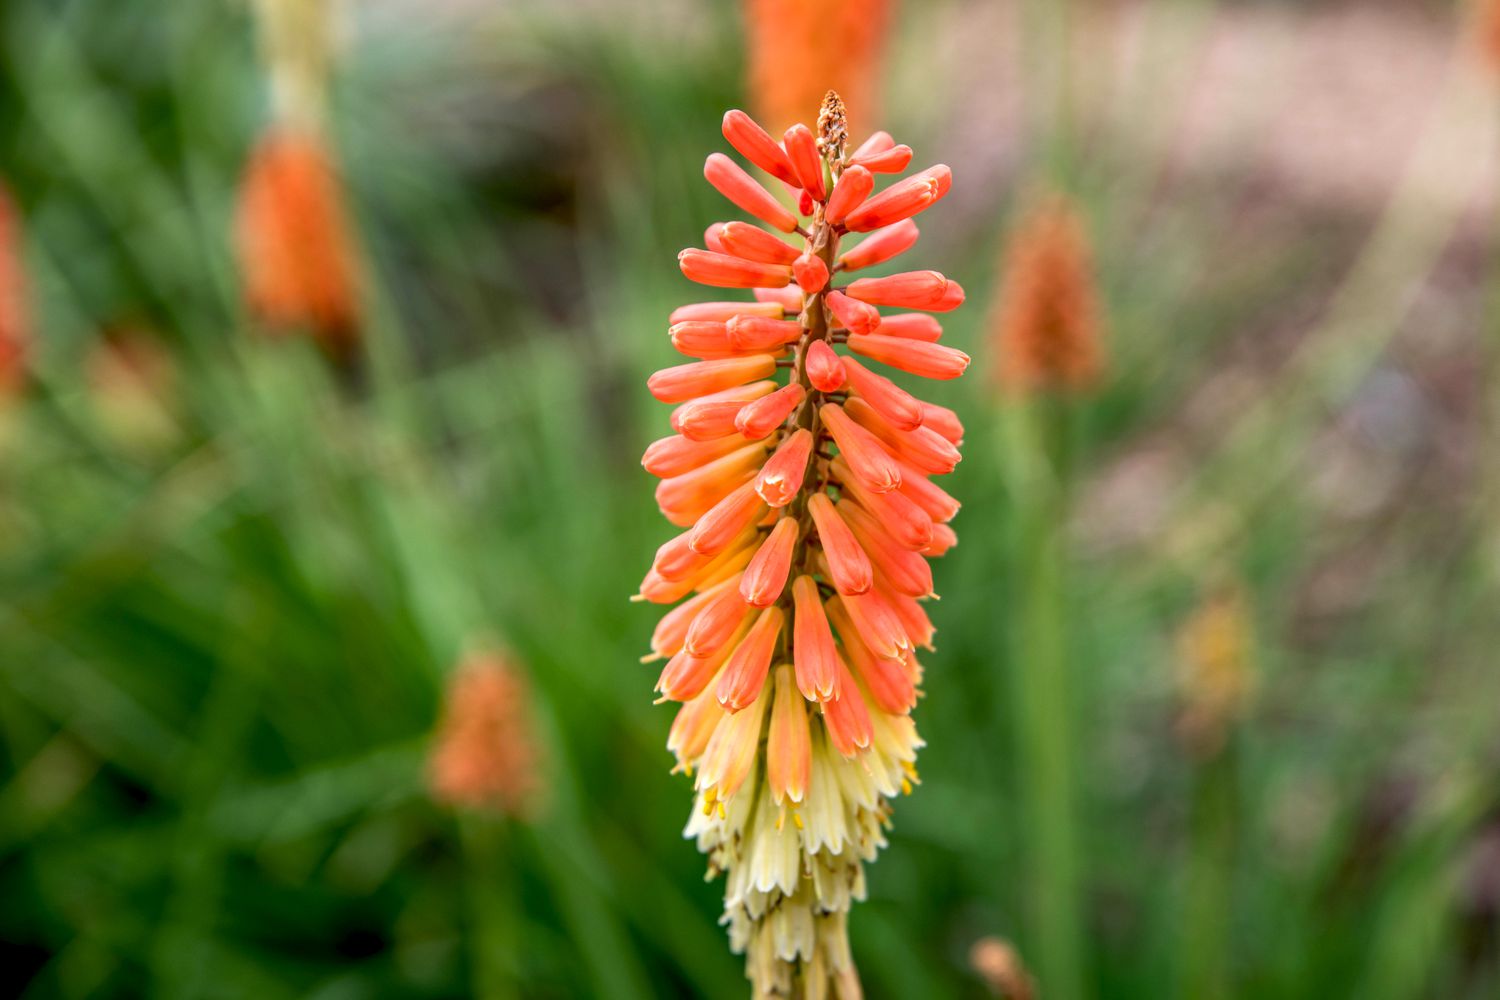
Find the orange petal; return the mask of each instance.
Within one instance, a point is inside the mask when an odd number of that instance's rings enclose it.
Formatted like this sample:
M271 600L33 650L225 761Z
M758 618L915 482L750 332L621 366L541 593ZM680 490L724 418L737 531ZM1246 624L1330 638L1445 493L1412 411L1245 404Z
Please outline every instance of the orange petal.
M949 283L944 275L931 269L899 273L882 277L857 279L848 286L847 294L854 298L871 304L905 308L930 309L943 302Z
M713 595L700 606L688 625L679 648L687 649L692 656L707 657L723 648L730 640L752 610L743 600L738 591L739 576L737 575L685 603L682 608L708 595Z
M919 230L915 223L909 220L904 220L872 233L856 246L842 253L839 259L845 270L851 271L879 264L889 260L911 248L919 239Z
M776 668L766 752L767 779L774 802L779 806L788 800L795 803L802 803L810 780L811 758L811 740L806 705L793 683L791 666L783 664Z
M823 718L832 744L843 756L852 758L868 748L873 735L873 727L862 696L841 657L837 659L840 692L837 697L822 704Z
M805 125L797 124L785 131L783 144L797 178L795 185L804 189L817 201L823 201L825 196L823 161L812 133Z
M792 269L788 266L751 261L727 254L691 248L679 252L678 259L681 272L691 280L705 285L736 288L782 287L792 280Z
M800 251L780 238L746 222L734 221L720 224L719 239L725 252L747 260L787 266L797 259Z
M843 357L842 362L850 386L855 392L897 429L909 430L921 425L923 414L921 402L886 378L870 371L852 357Z
M775 392L743 407L735 418L735 426L743 438L760 440L782 425L791 414L802 402L805 397L805 391L800 384L793 383L783 387Z
M737 316L761 316L778 320L784 316L784 309L779 303L766 301L750 302L721 302L692 303L679 307L673 311L669 318L669 324L698 320L707 321L727 322Z
M674 434L655 441L645 451L641 464L647 472L660 478L667 478L683 474L739 449L747 442L743 439L737 441L733 437L704 442L696 441Z
M760 545L741 579L741 595L748 604L757 607L768 607L776 603L783 594L790 571L792 559L799 536L797 518L783 516Z
M797 285L805 294L815 294L822 291L828 283L829 271L823 260L811 252L806 252L799 256L792 266L793 274Z
M784 623L784 612L778 607L769 607L760 613L746 635L727 660L716 687L716 695L720 703L730 712L738 712L753 703L761 694Z
M819 415L838 446L841 457L857 480L873 493L883 493L895 490L901 483L900 467L890 455L877 437L851 419L848 413L839 404L825 404L819 411Z
M874 183L873 175L865 167L852 166L844 170L836 182L825 207L825 220L832 225L837 225L845 220L846 215L860 206L868 197L873 189Z
M794 614L793 641L795 675L798 688L807 700L822 701L833 697L837 691L837 655L833 637L816 581L810 576L802 575L793 582Z
M727 495L702 516L694 526L689 537L689 547L700 554L714 555L722 551L747 527L756 523L767 511L767 506L755 491L751 483L747 483Z
M670 403L679 403L719 391L736 387L755 380L768 378L776 372L776 358L769 354L737 358L694 362L661 370L648 378L648 388L659 401Z
M875 334L859 335L852 328L848 346L852 352L918 376L944 380L956 378L962 375L970 363L970 357L961 351L939 344Z
M886 226L910 217L924 210L945 195L951 186L951 172L946 165L938 165L896 183L851 211L844 219L844 226L851 231L869 231Z
M727 141L748 160L768 173L789 184L798 185L798 177L786 154L762 127L743 111L732 110L723 115L722 132Z
M922 313L909 313L883 316L879 334L885 336L929 342L937 342L942 336L943 328L936 318Z
M814 493L809 499L808 507L813 516L822 550L827 562L834 587L842 594L864 594L873 586L873 574L869 559L835 509L832 502L824 493Z
M838 391L844 384L845 374L839 358L826 341L817 339L808 346L804 367L809 381L815 389L826 393Z
M720 193L741 209L784 232L794 232L797 227L797 218L731 159L718 152L709 156L705 164L704 176Z
M851 298L839 291L831 291L825 297L825 302L841 326L853 334L871 334L881 325L882 319L877 309L870 305Z
M800 428L787 437L779 446L754 480L755 491L771 508L780 508L788 505L801 489L806 473L813 446L813 435L805 428Z

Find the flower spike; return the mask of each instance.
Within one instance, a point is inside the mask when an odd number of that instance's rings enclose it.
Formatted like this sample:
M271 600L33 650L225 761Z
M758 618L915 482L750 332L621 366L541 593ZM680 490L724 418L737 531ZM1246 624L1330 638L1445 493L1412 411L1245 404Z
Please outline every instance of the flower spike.
M919 234L912 217L945 195L952 181L947 167L934 167L873 194L875 172L900 172L911 160L911 149L878 132L850 153L848 113L837 94L829 93L814 128L793 124L779 144L743 112L726 114L723 133L740 155L790 187L806 228L789 209L723 153L709 156L704 176L740 208L801 243L738 220L711 225L703 249L686 249L678 259L685 275L703 284L750 289L744 300L686 305L672 312L669 338L674 349L697 360L664 369L647 380L652 395L676 406L669 420L677 433L649 445L641 464L658 478L657 503L681 533L660 546L638 598L669 605L651 639L652 660L664 661L656 687L662 699L682 703L666 741L679 770L695 775L696 805L686 831L727 877L725 916L732 948L743 953L756 996L860 994L846 936L848 909L880 845L889 799L908 787L920 741L910 717L923 673L914 650L929 647L934 628L921 603L935 595L930 559L953 547L957 502L928 477L953 470L964 428L952 411L925 402L860 358L927 378L956 378L969 357L938 342L943 327L925 311L882 317L881 307L943 312L963 302L963 289L937 271L915 269L843 283L838 274L886 263L914 247ZM848 249L839 244L852 232L870 233Z

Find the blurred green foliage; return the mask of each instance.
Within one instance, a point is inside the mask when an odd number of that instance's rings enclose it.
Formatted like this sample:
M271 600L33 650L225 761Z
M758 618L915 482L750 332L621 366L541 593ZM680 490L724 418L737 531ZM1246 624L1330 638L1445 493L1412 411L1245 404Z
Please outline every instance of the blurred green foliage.
M697 174L723 109L740 103L739 25L728 6L468 7L424 19L415 3L369 5L341 72L332 116L368 260L367 359L352 377L333 373L306 343L258 337L240 307L228 236L236 177L265 113L248 9L239 4L20 0L0 8L0 167L23 212L39 335L32 388L5 412L0 511L0 963L8 994L41 997L735 996L745 987L716 922L720 891L680 832L691 797L662 747L672 711L650 705L654 668L639 665L655 612L626 601L666 532L636 456L666 425L642 382L672 359L663 333L669 308L694 296L671 257L725 211ZM1238 452L1193 439L1161 532L1123 547L1089 544L1089 513L1126 500L1104 488L1127 461L1182 437L1182 405L1278 330L1315 336L1323 304L1358 259L1369 220L1256 197L1253 177L1181 182L1161 199L1146 168L1110 148L1086 149L1075 183L1092 215L1111 332L1109 385L1080 406L1076 464L1084 502L1073 520L1063 600L1082 874L1083 988L1096 997L1479 998L1500 992L1500 789L1496 785L1494 450L1432 430L1424 446L1469 455L1457 480L1420 459L1379 517L1340 518L1319 491L1319 460L1383 371L1422 384L1421 362L1368 338L1327 383L1321 369L1288 371L1313 388L1294 395L1272 369ZM975 939L998 934L1034 951L1018 794L1014 626L1023 588L1013 418L986 378L985 310L1016 187L1010 179L932 213L918 255L972 290L946 336L979 358L971 377L931 393L967 420L966 460L952 479L961 545L938 564L940 651L929 659L921 788L897 804L892 837L850 926L871 997L984 996L967 956ZM546 808L527 823L445 809L427 798L423 768L446 677L470 642L499 636L530 669L547 783ZM1221 755L1195 757L1174 734L1173 635L1207 583L1226 575L1246 582L1260 697ZM176 361L168 431L140 439L100 404L85 372L101 333L123 326L158 336ZM1444 287L1468 339L1437 365L1478 367L1480 272L1437 221L1418 215L1457 278ZM893 128L928 160L945 160L959 114L931 117L925 96L891 94ZM897 40L898 80L922 74L925 55ZM1320 613L1317 594L1342 585L1357 596Z

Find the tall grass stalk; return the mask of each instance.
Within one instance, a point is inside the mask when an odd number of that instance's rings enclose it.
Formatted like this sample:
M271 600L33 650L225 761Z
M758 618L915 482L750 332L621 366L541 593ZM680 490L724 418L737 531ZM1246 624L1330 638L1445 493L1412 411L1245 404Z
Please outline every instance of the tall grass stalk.
M1064 534L1070 493L1073 416L1069 401L1044 395L1011 407L1008 455L1015 463L1018 506L1016 547L1020 598L1012 614L1011 634L1016 642L1014 699L1024 865L1027 876L1028 951L1042 991L1051 998L1074 1000L1085 996L1079 831L1077 822L1074 696L1068 650L1068 612Z

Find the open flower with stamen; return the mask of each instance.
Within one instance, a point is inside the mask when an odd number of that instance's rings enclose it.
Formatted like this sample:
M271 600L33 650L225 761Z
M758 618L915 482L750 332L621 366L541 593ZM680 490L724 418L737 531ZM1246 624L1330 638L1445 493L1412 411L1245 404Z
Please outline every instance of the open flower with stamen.
M947 380L964 372L968 356L941 343L942 326L923 311L884 316L882 308L946 311L962 302L963 290L940 273L924 269L845 281L845 274L890 261L918 242L915 216L947 193L952 175L939 165L875 191L874 173L903 169L912 153L883 134L851 151L841 100L829 91L815 130L796 124L778 141L741 111L724 116L724 137L750 164L793 189L794 214L742 166L720 152L711 155L704 175L728 200L772 229L734 220L709 227L706 248L682 251L683 274L707 286L753 288L754 301L701 303L674 311L668 339L688 360L650 377L651 393L672 405L674 435L651 444L642 464L662 481L656 494L663 513L683 532L660 547L637 599L678 606L666 613L652 636L650 660L667 660L656 688L663 699L682 703L667 742L680 770L695 777L696 803L687 831L726 880L724 921L734 950L745 954L754 997L858 997L861 991L845 934L849 906L864 895L864 866L883 845L891 798L911 788L920 740L910 717L922 681L916 648L930 649L933 628L921 602L935 595L928 559L951 549L957 502L929 478L953 470L964 429L952 411L920 401L888 375L900 372Z

